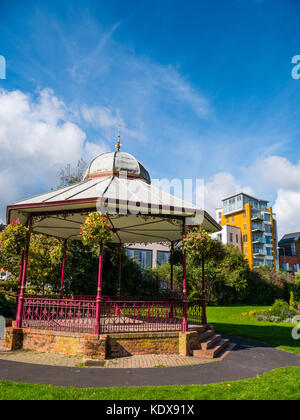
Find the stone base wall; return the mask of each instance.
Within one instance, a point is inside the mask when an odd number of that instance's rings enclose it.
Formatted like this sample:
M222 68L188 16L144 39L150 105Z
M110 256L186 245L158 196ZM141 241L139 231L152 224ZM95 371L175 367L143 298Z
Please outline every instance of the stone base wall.
M88 359L103 360L109 358L115 358L134 355L145 354L173 354L192 355L193 350L199 348L199 333L195 331L186 333L178 332L152 333L132 333L101 335L99 336L92 334L75 333L28 329L18 329L14 327L6 328L6 334L5 347L11 351L20 349L44 352L52 352L73 355L82 355Z
M108 357L114 358L142 354L173 354L179 352L179 335L178 331L173 333L136 333L114 334L108 335Z
M200 339L199 333L196 331L190 331L192 332L180 333L179 336L179 354L186 356L192 356L193 352L193 350L199 349L201 340Z

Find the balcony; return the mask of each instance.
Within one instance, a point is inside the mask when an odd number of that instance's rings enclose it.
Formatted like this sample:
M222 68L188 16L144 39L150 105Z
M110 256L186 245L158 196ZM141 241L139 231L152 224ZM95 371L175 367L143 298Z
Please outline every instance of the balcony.
M260 212L253 212L251 218L252 221L263 221L264 219L264 217L262 213Z
M253 235L252 240L253 244L265 244L265 238L263 236L259 236Z
M265 230L264 224L262 223L254 223L256 222L252 223L252 232L264 232Z
M253 256L256 257L264 257L266 256L266 252L262 249L254 249L253 252Z

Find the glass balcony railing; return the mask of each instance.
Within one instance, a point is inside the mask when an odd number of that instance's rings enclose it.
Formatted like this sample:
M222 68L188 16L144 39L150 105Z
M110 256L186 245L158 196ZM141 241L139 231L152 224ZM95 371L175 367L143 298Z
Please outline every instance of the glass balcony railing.
M252 238L252 242L255 243L264 244L266 242L264 237L259 235L253 235Z
M253 223L252 224L252 231L260 232L264 232L265 230L264 224L263 223L259 223L255 222Z
M254 222L256 220L260 221L263 221L264 219L264 215L260 212L253 212L251 218Z
M262 249L258 249L254 248L253 251L253 255L257 257L257 256L260 257L264 257L266 256L266 252Z

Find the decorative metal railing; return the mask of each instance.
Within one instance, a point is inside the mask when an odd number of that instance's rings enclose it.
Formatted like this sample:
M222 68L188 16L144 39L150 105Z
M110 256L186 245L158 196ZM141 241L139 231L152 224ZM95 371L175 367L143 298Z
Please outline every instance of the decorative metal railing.
M118 300L127 301L162 301L177 300L181 300L181 299L174 297L173 298L169 297L156 297L150 296L152 297L142 296L123 296L119 298L116 296L107 296L105 295L101 297L105 300L109 300L114 301ZM77 300L96 300L96 295L74 295L74 299Z
M85 332L94 333L96 310L96 301L70 300L49 299L41 298L25 298L23 308L22 327L27 328L74 332Z
M148 332L171 331L180 331L182 328L182 302L154 301L113 301L107 300L102 302L101 307L101 332L107 333L118 332Z
M186 304L188 322L193 323L201 323L201 301L197 300L188 301L184 304L182 300L175 299L157 300L138 300L107 298L103 298L100 304L100 333L150 332L182 331L184 309ZM22 323L22 327L28 328L61 331L94 333L95 328L96 306L96 300L83 300L32 298L26 297L24 301Z

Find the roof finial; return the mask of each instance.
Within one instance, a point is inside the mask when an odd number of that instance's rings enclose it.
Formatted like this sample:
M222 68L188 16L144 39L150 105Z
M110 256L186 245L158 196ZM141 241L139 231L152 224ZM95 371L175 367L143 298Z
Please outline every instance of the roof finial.
M118 153L119 152L122 145L121 146L120 139L120 133L121 125L119 125L118 128L119 128L118 135L118 141L116 145L116 149Z

